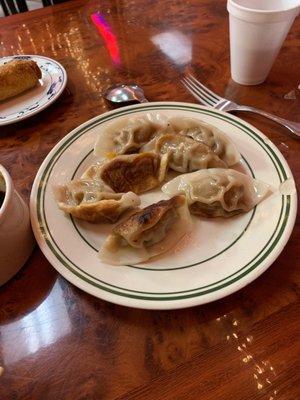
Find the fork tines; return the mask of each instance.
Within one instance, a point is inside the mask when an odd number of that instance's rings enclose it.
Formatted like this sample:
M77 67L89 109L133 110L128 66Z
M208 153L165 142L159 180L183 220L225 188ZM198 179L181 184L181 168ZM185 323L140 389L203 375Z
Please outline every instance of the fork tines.
M190 74L188 74L188 75L182 78L181 81L188 91L202 103L208 106L213 107L220 101L222 100L222 98L213 92L196 79L195 77Z

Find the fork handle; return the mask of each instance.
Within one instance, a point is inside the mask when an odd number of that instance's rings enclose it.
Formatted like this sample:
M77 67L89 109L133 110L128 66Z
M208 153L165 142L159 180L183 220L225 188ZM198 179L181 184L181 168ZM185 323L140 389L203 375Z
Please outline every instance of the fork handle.
M300 123L291 121L281 118L269 113L259 109L252 107L248 106L244 106L240 105L242 106L237 106L235 109L239 111L247 111L255 113L261 115L278 123L279 124L283 125L285 127L294 134L299 137L300 137Z

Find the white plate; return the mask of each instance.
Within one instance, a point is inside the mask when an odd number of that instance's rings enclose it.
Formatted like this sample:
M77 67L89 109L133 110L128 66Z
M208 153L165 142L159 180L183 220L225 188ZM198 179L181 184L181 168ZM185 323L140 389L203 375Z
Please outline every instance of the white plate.
M188 307L213 301L235 292L255 279L272 264L284 247L291 233L295 220L297 205L295 185L291 172L282 155L269 139L256 129L238 118L228 114L193 104L165 102L131 106L106 113L83 124L71 132L52 150L44 161L35 179L31 195L31 218L35 235L41 249L51 264L68 280L81 289L104 300L131 307L154 309L167 309ZM135 266L114 266L101 263L97 256L97 250L111 229L111 225L94 225L78 221L65 215L58 209L52 194L52 185L65 182L75 177L80 177L85 168L93 162L94 158L92 151L95 140L107 123L122 116L140 115L150 111L173 115L181 115L199 118L215 125L227 133L236 144L243 157L243 166L249 174L277 188L281 188L250 212L230 219L202 219L194 217L195 221L194 231L172 250L154 260ZM143 206L163 198L163 194L158 190L141 196Z
M32 60L36 62L40 68L42 73L42 77L39 81L39 85L25 92L6 100L0 102L0 126L11 124L22 120L40 112L54 102L62 93L67 83L67 75L65 70L61 64L54 60L46 57L35 55L18 55L14 56L0 58L0 66L14 59L21 59Z

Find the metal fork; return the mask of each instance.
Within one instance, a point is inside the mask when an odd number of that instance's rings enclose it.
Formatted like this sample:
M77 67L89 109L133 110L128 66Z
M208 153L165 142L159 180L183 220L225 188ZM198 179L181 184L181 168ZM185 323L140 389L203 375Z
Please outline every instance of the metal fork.
M247 111L255 113L261 115L274 121L282 125L286 128L292 133L299 138L300 136L300 123L291 121L281 118L259 109L252 107L243 105L239 105L227 99L221 97L216 94L205 86L200 82L193 76L190 74L181 79L182 83L191 94L203 104L210 107L223 111Z

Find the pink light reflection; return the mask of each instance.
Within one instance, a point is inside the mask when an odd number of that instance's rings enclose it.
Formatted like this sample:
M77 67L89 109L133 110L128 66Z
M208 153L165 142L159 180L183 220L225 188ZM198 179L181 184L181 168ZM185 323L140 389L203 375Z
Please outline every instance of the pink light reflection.
M103 16L98 12L96 13L91 14L91 19L93 23L104 40L107 49L112 60L114 64L120 65L121 61L118 43L117 38L111 30L110 26Z

